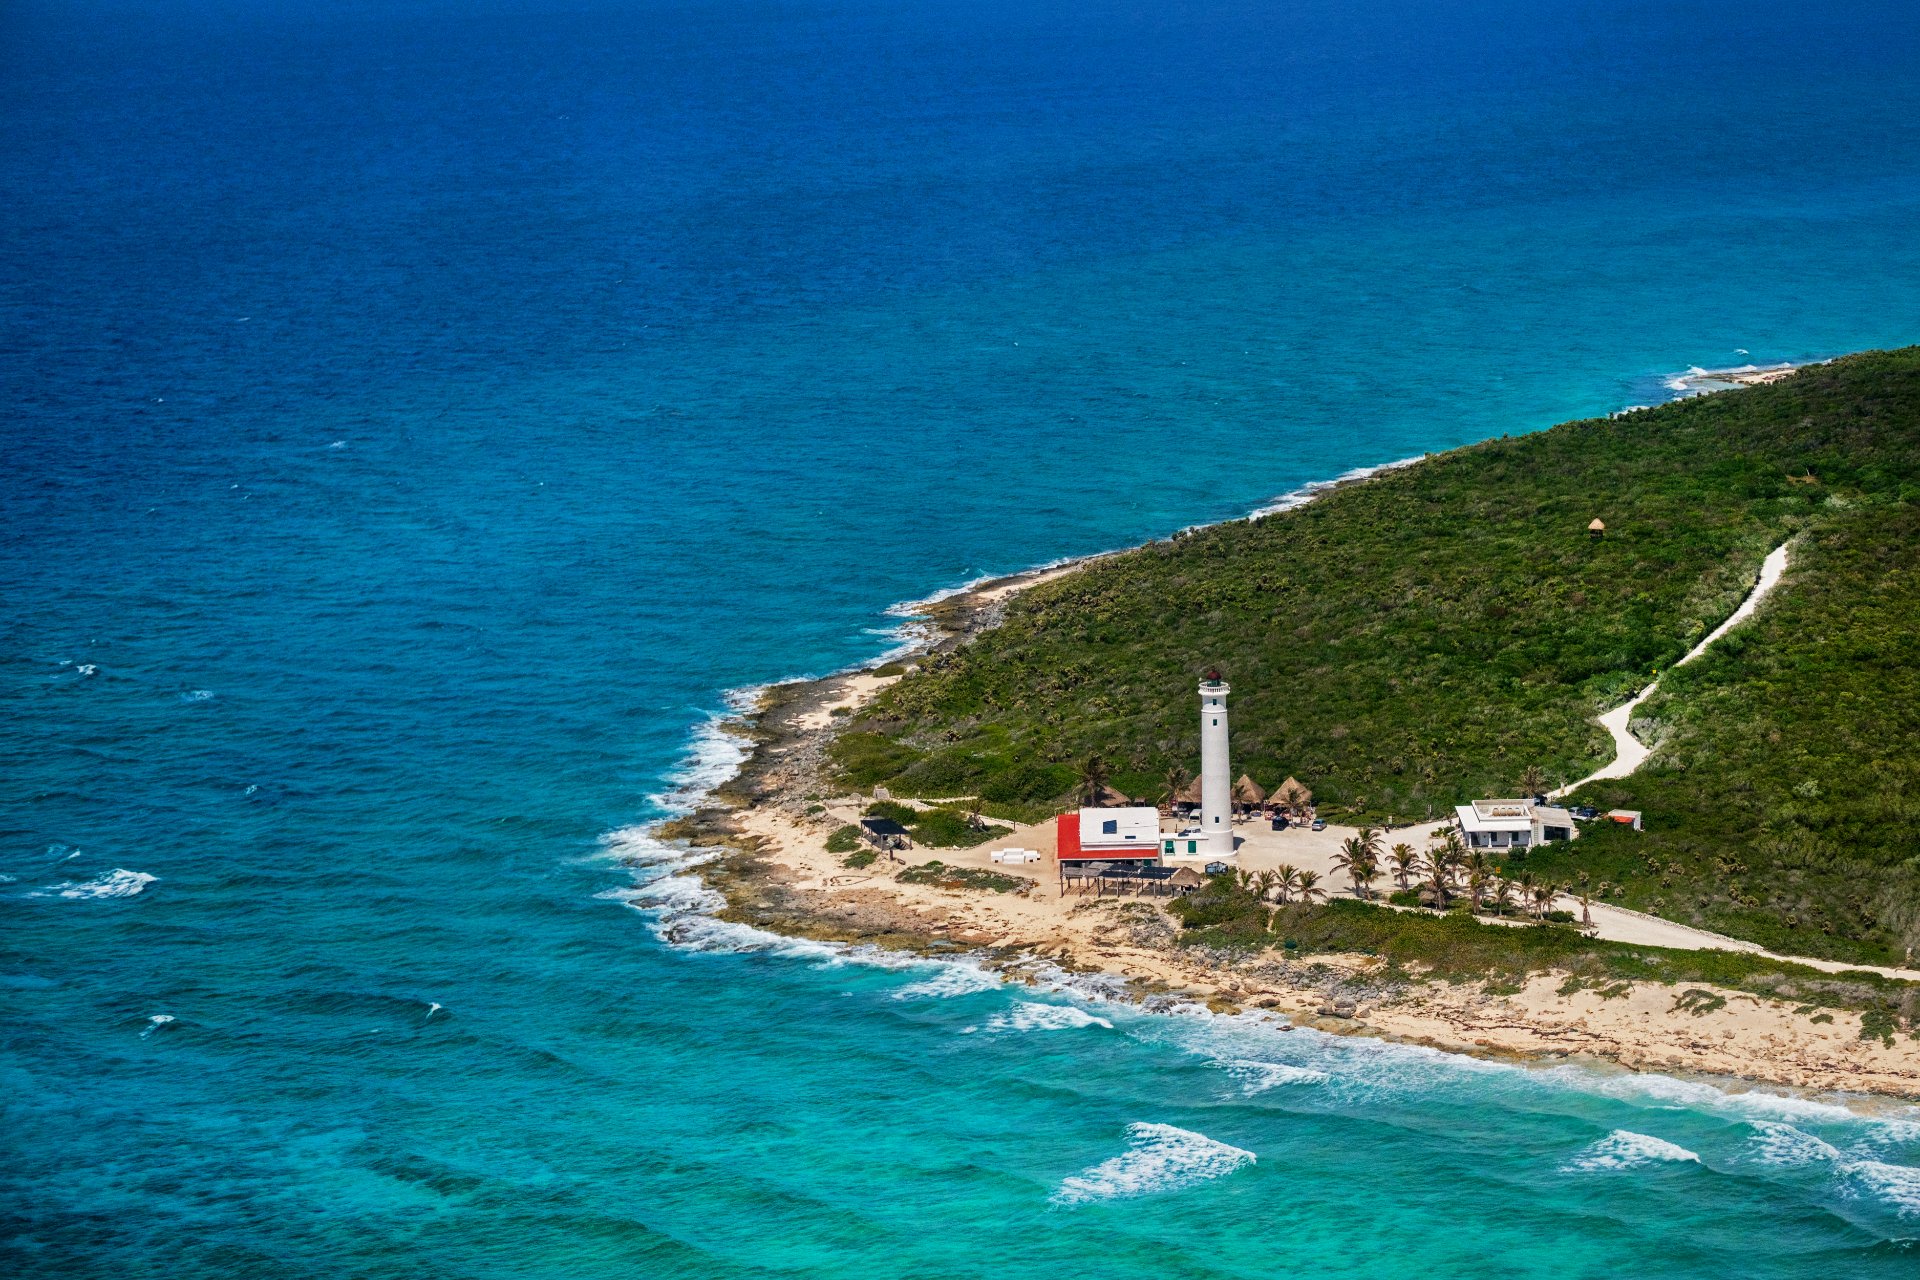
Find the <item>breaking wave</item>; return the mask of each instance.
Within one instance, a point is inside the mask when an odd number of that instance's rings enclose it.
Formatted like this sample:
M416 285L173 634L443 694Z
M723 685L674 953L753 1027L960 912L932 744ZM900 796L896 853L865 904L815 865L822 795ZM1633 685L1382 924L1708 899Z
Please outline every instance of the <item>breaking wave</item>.
M1697 1153L1662 1139L1626 1130L1616 1130L1594 1143L1564 1166L1567 1171L1598 1172L1622 1171L1661 1163L1701 1163Z
M33 895L42 897L53 894L66 899L109 899L128 898L139 894L159 877L146 873L117 868L87 881L70 881L52 886L44 893Z
M905 986L892 994L895 1000L953 998L997 989L1003 985L1003 979L975 964L952 962L943 964L933 977Z
M738 774L751 749L748 740L741 735L742 718L755 708L765 689L760 685L730 691L724 696L729 709L712 713L692 730L687 751L680 765L667 776L668 789L649 798L655 805L678 815L692 811L716 788Z
M1218 1061L1214 1064L1239 1080L1243 1095L1253 1096L1275 1088L1290 1085L1318 1084L1326 1081L1329 1077L1325 1071L1282 1063L1245 1059Z
M1005 1013L997 1014L981 1026L963 1028L963 1034L977 1031L1005 1032L1056 1031L1095 1027L1111 1030L1114 1024L1109 1020L1071 1005L1054 1005L1020 1001Z
M1165 1193L1219 1178L1257 1161L1254 1153L1222 1143L1198 1133L1164 1124L1134 1123L1128 1126L1130 1150L1063 1180L1051 1199L1057 1204L1072 1205Z

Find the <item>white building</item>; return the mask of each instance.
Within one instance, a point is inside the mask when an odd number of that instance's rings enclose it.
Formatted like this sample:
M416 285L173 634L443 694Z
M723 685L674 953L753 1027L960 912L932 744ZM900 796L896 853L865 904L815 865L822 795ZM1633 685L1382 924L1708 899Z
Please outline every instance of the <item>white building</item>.
M1505 850L1576 838L1579 833L1569 810L1521 799L1477 801L1455 807L1456 823L1465 842L1471 849Z
M1233 858L1235 849L1231 818L1232 805L1228 723L1226 701L1231 688L1214 671L1198 686L1201 703L1201 815L1199 855L1212 860Z
M1063 869L1071 864L1156 861L1162 852L1158 809L1151 807L1085 807L1077 812L1059 814L1056 827L1056 857Z

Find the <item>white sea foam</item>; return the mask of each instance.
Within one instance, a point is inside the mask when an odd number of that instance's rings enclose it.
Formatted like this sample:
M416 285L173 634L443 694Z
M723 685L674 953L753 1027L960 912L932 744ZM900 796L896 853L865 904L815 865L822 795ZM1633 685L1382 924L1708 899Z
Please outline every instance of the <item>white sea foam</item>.
M18 877L8 874L0 873L0 884L8 884L17 882Z
M1244 1095L1253 1096L1281 1086L1324 1083L1329 1077L1325 1071L1288 1064L1247 1059L1220 1060L1214 1064L1239 1080Z
M96 674L98 669L96 664L81 664L76 667L77 673L82 676L92 676Z
M1920 1217L1920 1169L1871 1158L1859 1158L1818 1137L1785 1124L1758 1121L1752 1145L1754 1158L1762 1164L1789 1169L1829 1167L1843 1194L1859 1199L1877 1200L1903 1218ZM1871 1130L1862 1139L1870 1145L1877 1135Z
M1757 1121L1752 1125L1756 1132L1752 1142L1754 1158L1762 1163L1779 1167L1794 1168L1823 1163L1841 1164L1845 1158L1837 1148L1824 1140L1785 1123Z
M1112 1021L1071 1005L1056 1005L1019 1001L1004 1013L995 1015L981 1026L963 1028L963 1034L978 1031L999 1032L1061 1031L1095 1026L1110 1030L1114 1027Z
M1254 1153L1216 1141L1202 1134L1165 1124L1135 1123L1128 1126L1130 1150L1064 1179L1052 1198L1056 1204L1071 1205L1150 1195L1178 1190L1227 1175L1258 1160Z
M148 1019L148 1024L140 1034L140 1038L146 1038L152 1035L162 1027L177 1020L173 1015L162 1013L151 1015Z
M728 710L711 714L693 729L685 757L677 768L667 776L668 789L649 798L656 804L671 813L682 814L692 811L719 786L737 774L751 751L750 743L740 732L743 716L752 711L764 691L761 686L731 690L726 696Z
M1626 1130L1614 1130L1608 1135L1592 1144L1563 1167L1568 1171L1595 1172L1619 1171L1662 1163L1700 1162L1699 1156L1694 1152L1659 1138Z
M211 700L215 695L213 691L204 689L197 689L179 693L179 700L186 703L193 703Z
M1413 465L1423 460L1425 455L1380 464L1352 469L1330 480L1315 481L1279 496L1269 503L1252 511L1249 518L1255 520L1297 509L1315 500L1326 492L1342 485Z
M904 986L892 994L895 1000L950 998L975 994L999 988L1003 983L999 976L971 963L954 962L943 964L932 977Z
M1920 1169L1871 1160L1848 1163L1841 1171L1854 1194L1869 1196L1880 1201L1902 1218L1920 1218Z
M1862 1118L1858 1113L1838 1104L1760 1090L1729 1090L1702 1082L1686 1081L1655 1073L1602 1074L1583 1067L1557 1067L1543 1073L1585 1091L1640 1106L1708 1112L1749 1120L1801 1120L1819 1123L1859 1122Z
M429 1002L429 1007L423 1019L423 1022L431 1020L434 1015L442 1010L444 1006L438 1002Z
M85 882L68 881L52 886L46 892L33 896L45 896L50 893L66 899L107 899L132 897L142 892L148 884L155 882L158 877L145 873L118 868Z

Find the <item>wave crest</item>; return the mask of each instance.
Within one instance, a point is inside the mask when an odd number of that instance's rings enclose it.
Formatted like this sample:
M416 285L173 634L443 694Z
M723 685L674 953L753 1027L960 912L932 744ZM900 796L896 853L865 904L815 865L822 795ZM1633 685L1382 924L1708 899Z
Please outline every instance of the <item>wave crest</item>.
M1258 1160L1254 1153L1225 1144L1199 1133L1164 1124L1136 1122L1128 1126L1130 1150L1063 1180L1052 1198L1056 1204L1071 1205L1164 1193L1225 1176Z
M1630 1131L1617 1129L1591 1145L1564 1166L1567 1171L1590 1172L1606 1172L1626 1170L1662 1163L1701 1163L1697 1153L1659 1138Z

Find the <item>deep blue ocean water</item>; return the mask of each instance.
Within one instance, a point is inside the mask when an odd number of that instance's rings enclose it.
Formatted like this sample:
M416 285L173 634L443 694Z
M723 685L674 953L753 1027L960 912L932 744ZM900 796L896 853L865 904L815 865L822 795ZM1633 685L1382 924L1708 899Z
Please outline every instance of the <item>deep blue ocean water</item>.
M1913 1276L1920 1261L1920 1112L1744 1095L1660 1077L1500 1066L1227 1019L1145 1015L1082 988L997 986L966 966L901 966L701 924L698 885L673 869L637 892L623 855L662 856L640 829L726 770L726 692L867 659L893 644L890 605L971 579L1233 516L1343 470L1649 400L1674 371L1920 341L1920 27L1907 4L1395 3L613 3L14 2L0 9L0 698L0 1260L9 1276Z

